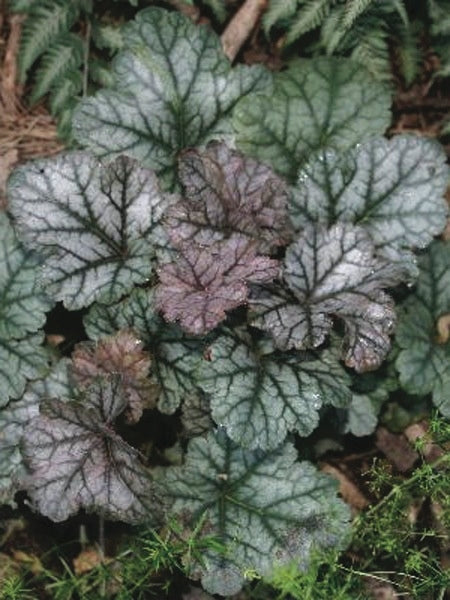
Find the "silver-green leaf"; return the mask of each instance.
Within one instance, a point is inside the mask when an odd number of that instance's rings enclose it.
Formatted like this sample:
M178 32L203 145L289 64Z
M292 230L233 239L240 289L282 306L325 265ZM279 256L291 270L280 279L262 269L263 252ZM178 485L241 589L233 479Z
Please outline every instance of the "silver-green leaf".
M360 372L374 369L379 366L390 348L390 336L395 322L394 301L382 290L400 283L405 275L401 267L376 256L374 246L369 236L362 228L343 223L339 223L329 229L321 225L308 227L286 251L283 276L290 292L261 288L261 294L255 285L250 303L255 317L253 324L269 331L275 336L275 342L281 349L317 347L324 341L331 328L331 315L343 319L346 329L344 341L344 356L346 364Z
M247 153L271 164L283 176L294 182L299 168L311 154L327 147L344 150L376 134L383 134L390 122L390 111L391 97L388 89L377 81L359 64L353 63L347 59L323 58L293 61L288 69L275 76L275 93L269 94L253 95L242 100L236 108L233 121L237 136L238 147Z
M11 400L9 404L0 411L0 505L6 503L14 505L14 494L23 487L23 478L27 474L20 449L24 429L28 422L39 414L39 403L46 399L55 397L59 398L71 396L73 392L69 382L67 371L67 360L61 360L57 364L44 379L37 380L29 383L22 397L18 400Z
M6 405L9 398L19 398L23 392L27 381L41 377L47 371L49 356L46 350L42 345L43 335L39 334L33 334L18 340L7 340L0 338L0 388L2 392L0 399L0 407Z
M326 475L320 474L307 462L298 463L294 445L286 444L270 452L248 451L237 446L221 432L190 441L187 459L183 466L170 468L165 471L162 482L167 495L173 502L172 511L188 530L193 530L198 523L203 523L203 531L216 540L223 552L212 547L203 553L200 561L194 558L187 566L192 574L202 578L202 584L208 592L229 596L238 592L244 583L244 572L250 568L262 576L268 575L278 566L294 561L301 570L307 570L311 551L328 548L340 548L345 544L349 529L349 509L336 495L336 482Z
M300 230L307 224L320 222L330 225L338 221L350 222L364 227L369 233L378 248L406 249L426 246L445 226L445 219L448 211L444 196L450 174L443 149L435 141L411 135L398 135L389 140L377 137L358 145L344 155L327 150L309 162L301 171L289 205L289 214L296 229Z
M27 244L45 254L46 258L42 273L42 282L47 292L63 302L67 308L76 309L87 305L95 300L108 303L118 299L132 288L134 284L148 280L152 271L151 261L157 248L168 243L160 220L171 199L161 194L154 173L140 167L134 161L123 156L108 164L103 164L84 152L72 152L55 158L41 160L27 164L14 172L9 185L9 206L21 236Z
M77 108L73 123L75 135L80 143L91 148L99 156L110 158L124 152L173 181L177 155L183 148L201 145L212 139L226 138L231 136L230 113L239 99L252 91L270 85L271 79L269 73L260 67L239 66L232 68L221 47L219 38L207 26L198 26L180 13L151 8L137 13L135 20L122 29L123 47L113 64L115 87L98 92L93 98L85 99Z
M23 248L17 239L5 213L0 212L0 339L5 340L18 339L38 330L45 323L46 313L51 307L51 303L39 289L39 258L29 250Z
M403 304L396 335L397 344L402 348L396 362L402 387L409 393L422 395L432 393L434 403L446 417L450 417L450 399L449 395L450 371L450 344L448 332L448 323L450 312L450 246L448 242L436 241L428 249L427 253L420 258L420 274L415 291Z
M178 327L166 324L156 313L154 307L154 290L136 289L127 298L120 302L109 306L94 304L84 320L85 327L90 338L97 339L112 334L119 329L128 327L134 329L138 333L152 357L152 374L161 389L157 407L164 413L173 413L178 407L185 396L195 390L195 380L194 375L202 357L203 344L198 340L187 336Z
M271 343L262 344L253 342L249 336L233 336L223 335L213 342L208 350L208 359L203 362L199 375L199 385L210 397L212 416L216 423L225 426L228 436L243 447L271 449L283 442L289 431L296 431L303 436L309 435L317 426L319 419L319 410L323 404L345 407L350 401L349 378L335 358L326 352L315 357L296 355L288 356L277 352Z

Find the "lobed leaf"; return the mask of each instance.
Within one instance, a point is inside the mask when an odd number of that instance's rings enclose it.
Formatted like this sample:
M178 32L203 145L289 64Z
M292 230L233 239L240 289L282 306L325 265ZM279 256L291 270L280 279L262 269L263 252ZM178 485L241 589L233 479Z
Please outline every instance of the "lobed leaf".
M323 152L302 168L289 205L289 214L295 229L300 230L308 224L320 222L330 225L338 221L354 223L366 229L381 252L387 253L385 248L402 249L425 246L444 228L447 206L444 198L449 172L444 151L435 141L410 135L398 135L389 140L382 138L374 138L353 148L344 155L329 151Z
M377 373L366 373L362 375L357 375L353 377L352 390L352 400L346 412L346 420L344 432L349 432L356 436L366 436L372 434L375 430L378 423L378 418L382 405L388 398L390 393L398 389L398 378L396 374L392 357L388 357L387 370L378 370Z
M91 511L99 511L108 518L134 523L142 521L155 521L160 517L161 504L148 470L141 462L138 452L117 435L112 428L113 421L126 407L127 403L119 378L111 379L100 378L89 388L83 401L52 399L41 403L39 416L32 419L26 427L23 442L23 456L30 474L25 481L27 491L34 505L40 513L57 522L65 520L82 508Z
M183 432L184 436L190 438L205 435L213 429L214 423L211 417L211 411L210 402L206 394L199 390L186 396L182 405L181 421L183 426Z
M18 340L14 339L9 340L0 338L0 388L2 391L2 396L0 399L0 407L5 406L8 402L9 398L19 398L23 393L27 380L37 379L45 373L48 367L49 356L46 350L42 345L43 337L40 333L33 335L29 335Z
M149 378L151 359L148 353L143 348L143 343L131 329L122 329L113 335L98 342L83 342L77 345L72 355L71 374L78 387L83 390L93 383L97 377L116 374L120 375L124 395L127 401L126 415L128 423L137 423L141 417L143 410L153 407L159 391L158 387Z
M167 231L172 242L176 244L189 240L204 245L225 239L235 233L257 242L259 251L266 253L277 246L286 244L290 239L291 228L287 215L288 190L285 183L269 167L230 149L223 143L211 143L204 152L196 149L184 151L179 159L179 177L184 189L184 197L169 208L166 214Z
M203 342L186 336L178 327L166 324L154 310L154 291L145 289L134 289L127 299L110 306L94 304L84 320L86 330L90 338L98 339L106 335L110 335L122 328L132 328L138 333L144 344L151 354L152 364L151 374L158 384L160 391L158 407L162 412L172 414L178 407L182 399L195 390L195 379L194 375L202 356Z
M269 86L271 82L269 73L260 67L237 66L232 69L222 50L219 38L206 26L197 26L189 19L179 13L150 8L137 13L134 21L123 27L123 47L113 64L115 87L97 92L94 98L85 99L76 110L73 123L75 135L80 143L90 148L100 157L114 157L121 153L126 153L159 173L172 183L177 156L182 149L201 145L212 139L223 139L231 136L230 114L238 100L252 91Z
M244 570L252 569L262 576L268 575L278 566L295 561L301 570L307 570L311 551L330 547L337 548L342 547L348 532L349 510L336 495L336 482L325 475L319 474L311 464L297 462L297 453L293 445L287 444L269 452L249 451L238 447L220 431L205 438L196 438L190 442L185 465L167 469L163 475L162 482L169 498L173 500L172 512L192 531L199 522L204 522L203 529L219 543L226 551L221 552L212 547L203 553L201 562L193 558L188 567L202 579L202 583L207 591L228 596L237 593L244 583Z
M250 337L221 336L210 345L208 353L209 360L204 362L199 372L199 386L209 395L213 419L226 429L227 435L238 444L250 448L272 449L282 443L289 432L294 430L303 436L309 435L317 426L319 419L319 410L323 404L346 407L351 399L349 378L333 356L326 352L316 356L288 355L275 352L271 343L266 349L259 343L252 342Z
M391 97L387 88L374 80L362 66L345 59L322 57L317 59L292 61L288 69L275 76L275 92L250 96L242 100L236 108L233 119L238 147L244 152L272 165L279 174L288 178L291 182L295 181L300 166L313 154L321 149L330 147L340 151L345 150L374 135L384 133L390 122L390 111Z
M18 339L36 331L44 325L46 317L45 312L51 309L51 303L43 293L38 290L39 268L39 261L37 256L20 245L5 213L0 211L0 338L6 346L6 340Z
M396 366L399 372L401 385L408 393L421 395L432 393L434 403L444 416L450 417L450 400L448 395L450 372L450 345L448 333L446 329L450 313L450 244L436 240L419 260L420 274L414 293L403 303L396 335L396 340L401 349L396 362ZM439 322L443 323L443 331L439 331Z
M29 383L22 397L18 400L11 400L0 412L0 504L9 504L14 507L14 493L23 488L23 482L26 472L21 453L20 447L24 429L28 422L39 414L39 404L43 399L55 397L69 397L73 392L68 380L67 369L67 361L63 359L50 371L46 377Z
M281 292L276 288L274 296L271 289L262 289L260 296L255 286L250 302L253 311L257 316L253 324L269 331L276 336L275 342L281 349L316 347L323 342L332 325L331 316L337 316L345 322L344 355L346 364L360 372L375 369L380 365L390 347L389 335L392 331L395 320L393 301L381 288L396 286L404 277L402 269L375 255L375 249L367 233L362 228L340 223L328 229L323 226L308 226L294 243L289 246L285 256L283 277L292 294Z
M107 303L115 300L132 289L133 284L147 281L151 273L151 263L156 247L167 245L167 238L161 226L161 216L171 200L160 193L156 178L152 172L138 166L135 161L122 157L109 164L102 164L84 152L72 152L55 158L35 161L16 170L10 179L9 190L9 206L21 236L31 246L46 254L42 278L45 289L68 308L81 308L96 300Z
M160 282L155 291L155 306L163 313L166 320L170 322L178 321L181 327L190 334L199 335L208 333L226 318L226 312L246 302L248 295L247 282L265 282L274 279L278 273L278 261L256 255L257 247L256 243L250 242L243 236L236 234L227 239L215 242L207 246L184 243L179 247L180 253L176 262L166 264L159 270Z

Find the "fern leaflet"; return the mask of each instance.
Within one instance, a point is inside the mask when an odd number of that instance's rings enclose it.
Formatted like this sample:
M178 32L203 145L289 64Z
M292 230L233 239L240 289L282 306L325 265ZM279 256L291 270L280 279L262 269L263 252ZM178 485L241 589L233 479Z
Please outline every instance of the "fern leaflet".
M286 38L286 43L288 44L292 43L302 35L319 26L328 15L330 11L332 3L330 0L311 0L306 2L304 7L299 11L298 18L294 20L288 31Z
M347 0L343 13L341 25L343 31L350 29L355 22L370 6L373 2L373 0Z
M82 40L77 35L70 33L66 33L58 38L51 46L41 59L39 68L36 73L34 88L29 100L33 103L41 98L54 86L58 86L58 81L63 79L72 71L77 69L83 63L84 46Z
M267 36L273 26L281 21L292 18L296 12L298 3L297 0L270 0L268 7L263 16L263 27Z
M48 47L51 42L60 35L67 32L75 22L80 12L80 2L76 0L69 2L66 0L43 0L45 1L33 4L23 28L19 56L19 69L21 81L24 82L28 71L36 60Z

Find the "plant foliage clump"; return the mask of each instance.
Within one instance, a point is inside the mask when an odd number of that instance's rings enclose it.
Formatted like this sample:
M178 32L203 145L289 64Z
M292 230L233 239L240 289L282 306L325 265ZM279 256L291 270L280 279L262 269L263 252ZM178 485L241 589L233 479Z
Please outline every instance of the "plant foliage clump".
M26 490L35 508L57 522L83 509L131 523L180 523L181 539L214 538L188 561L190 577L201 579L206 590L225 595L239 592L249 571L267 577L293 562L304 572L316 551L342 548L348 541L350 510L337 495L337 483L298 456L293 435L301 446L319 424L324 405L343 412L352 431L368 429L358 402L385 399L389 385L355 385L381 366L390 351L397 320L395 287L414 281L428 259L434 266L432 284L422 273L408 302L424 303L430 323L446 312L444 243L428 245L445 227L447 208L444 195L449 173L441 146L418 136L398 136L388 141L383 135L390 118L388 89L348 59L325 58L293 62L285 72L273 76L262 67L230 67L215 34L178 14L152 8L141 12L123 30L123 45L113 65L114 84L81 102L74 112L73 131L84 149L23 165L10 177L8 210L32 267L29 280L18 290L36 304L41 289L69 310L83 309L87 339L77 346L70 357L23 374L0 415L9 437L1 448L13 467L2 475L9 502L16 489ZM175 421L181 406L185 425L181 465L169 466L155 454L150 459L126 440L149 407ZM10 314L0 324L6 340L21 338L41 327L47 300L41 300L31 324L14 303L20 327L9 332ZM409 384L404 365L406 348L400 333L398 366L403 386ZM439 388L434 399L443 412L447 410ZM5 264L9 264L19 242L12 241ZM426 304L433 293L437 293L439 306ZM414 251L424 250L418 266ZM14 282L19 268L10 268ZM419 343L412 350L421 358Z

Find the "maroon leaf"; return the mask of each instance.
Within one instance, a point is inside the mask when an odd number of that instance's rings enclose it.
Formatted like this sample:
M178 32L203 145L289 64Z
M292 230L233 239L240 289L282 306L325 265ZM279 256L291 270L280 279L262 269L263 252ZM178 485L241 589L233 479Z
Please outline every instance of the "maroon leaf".
M201 244L210 244L236 233L258 242L258 251L266 253L275 246L288 243L291 233L291 228L287 215L287 203L288 193L286 184L269 167L230 149L224 143L211 143L204 152L194 149L186 151L182 154L179 163L179 176L185 189L185 197L168 209L167 216L167 229L172 242L176 245L189 239Z
M259 283L271 281L277 276L279 266L278 261L265 257L256 257L256 243L247 241L243 236L235 235L226 240L217 242L206 247L186 243L181 245L178 261L163 266L160 271L160 283L157 287L155 298L156 307L161 310L168 321L178 321L183 329L192 334L204 334L218 325L226 316L226 312L246 302L248 295L247 282Z
M160 388L148 378L151 362L150 355L143 350L143 343L131 329L124 329L111 336L96 343L92 342L84 342L77 345L72 356L71 374L76 384L82 388L86 388L99 376L104 375L117 374L121 375L121 380L127 402L126 416L129 423L136 423L140 419L143 409L154 407Z

